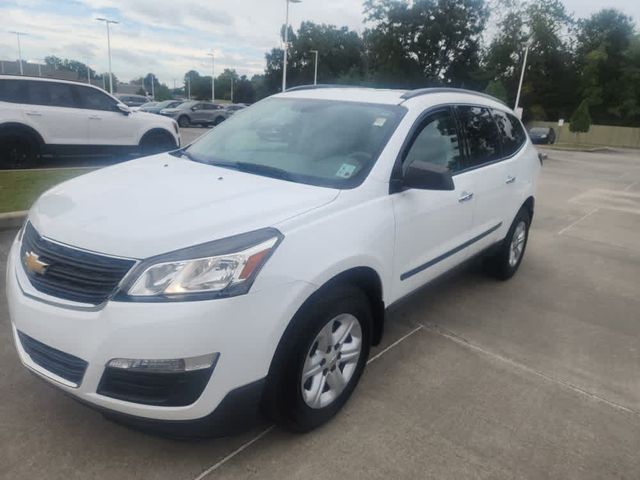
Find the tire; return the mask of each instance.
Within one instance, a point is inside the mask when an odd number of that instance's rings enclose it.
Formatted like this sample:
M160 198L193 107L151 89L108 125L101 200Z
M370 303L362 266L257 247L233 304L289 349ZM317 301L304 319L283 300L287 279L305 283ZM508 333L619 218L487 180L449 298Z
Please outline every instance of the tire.
M178 118L178 125L181 127L186 128L184 127L189 127L191 124L189 117L185 115L183 115Z
M29 135L18 132L11 132L0 135L0 168L14 169L21 168L29 168L35 164L39 155L39 150L38 143Z
M172 137L168 134L160 132L152 132L145 135L141 140L139 146L139 151L142 156L146 156L169 151L176 148L176 144Z
M263 398L263 410L266 415L285 428L297 432L307 432L329 421L346 403L356 386L365 367L371 342L372 314L368 298L360 289L343 283L310 300L294 318L284 334L274 358ZM345 339L338 347L340 335Z
M216 126L223 122L226 119L223 117L215 117L217 118L213 121L213 125Z
M485 268L489 274L500 280L508 280L516 273L523 259L529 235L529 230L531 219L529 214L526 209L522 208L516 216L505 238L501 243L496 253L485 259Z

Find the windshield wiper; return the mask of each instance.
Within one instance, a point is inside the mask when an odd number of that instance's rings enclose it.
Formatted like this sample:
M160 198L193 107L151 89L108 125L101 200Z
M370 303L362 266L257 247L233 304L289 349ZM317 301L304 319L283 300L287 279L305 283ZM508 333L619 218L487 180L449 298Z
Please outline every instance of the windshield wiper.
M266 165L250 163L251 162L240 162L218 161L209 161L209 165L219 166L225 168L229 168L247 173L251 173L290 181L294 179L291 173L283 169Z

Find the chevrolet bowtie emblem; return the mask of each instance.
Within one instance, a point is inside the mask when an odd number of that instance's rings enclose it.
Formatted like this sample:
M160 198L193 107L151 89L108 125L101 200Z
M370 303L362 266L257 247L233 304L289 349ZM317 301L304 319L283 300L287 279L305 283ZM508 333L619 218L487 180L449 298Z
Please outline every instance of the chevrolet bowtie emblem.
M49 264L41 261L36 253L29 251L25 253L23 260L25 267L29 273L36 273L42 275L44 275Z

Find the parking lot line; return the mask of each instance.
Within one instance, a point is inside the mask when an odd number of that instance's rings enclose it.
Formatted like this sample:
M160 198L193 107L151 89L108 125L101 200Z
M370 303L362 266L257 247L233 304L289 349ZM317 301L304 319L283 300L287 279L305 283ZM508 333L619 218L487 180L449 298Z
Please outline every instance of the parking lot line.
M631 190L634 186L638 184L638 182L636 181L630 184L626 187L622 190L624 191L628 191Z
M514 368L534 375L548 381L569 389L581 395L614 408L614 409L640 417L640 411L638 411L605 398L599 395L584 389L570 382L553 377L543 372L491 351L471 342L465 338L436 324L424 324L424 328L453 342L466 348L473 350L500 362L505 363Z
M201 480L205 478L210 474L216 470L265 436L274 429L275 425L270 425L270 426L244 444L198 475L194 480ZM367 361L367 364L373 362L411 336L424 328L421 324L419 326L392 343Z
M599 210L598 208L594 208L594 209L590 211L586 214L581 217L562 229L558 232L558 235L561 235L568 230L582 221L598 211Z

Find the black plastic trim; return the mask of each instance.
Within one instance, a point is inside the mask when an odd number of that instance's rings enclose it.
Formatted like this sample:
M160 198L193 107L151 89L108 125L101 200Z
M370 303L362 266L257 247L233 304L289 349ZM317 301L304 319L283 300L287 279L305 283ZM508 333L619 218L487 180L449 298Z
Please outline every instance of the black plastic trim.
M176 438L201 438L220 437L239 434L248 430L261 422L262 416L260 409L262 400L262 395L266 381L266 377L237 388L227 393L216 409L205 417L189 420L162 420L135 416L118 412L94 405L71 394L72 398L89 407L102 413L107 418L123 425L149 433Z
M501 104L507 106L504 102L492 96L485 93L461 88L441 87L430 87L412 90L405 93L401 96L402 99L407 100L420 96L439 93L458 93L474 95L489 99Z
M433 259L400 275L400 279L405 280L438 263L468 247L474 243L480 240L495 231L502 226L502 222L501 222L488 230L456 247Z

